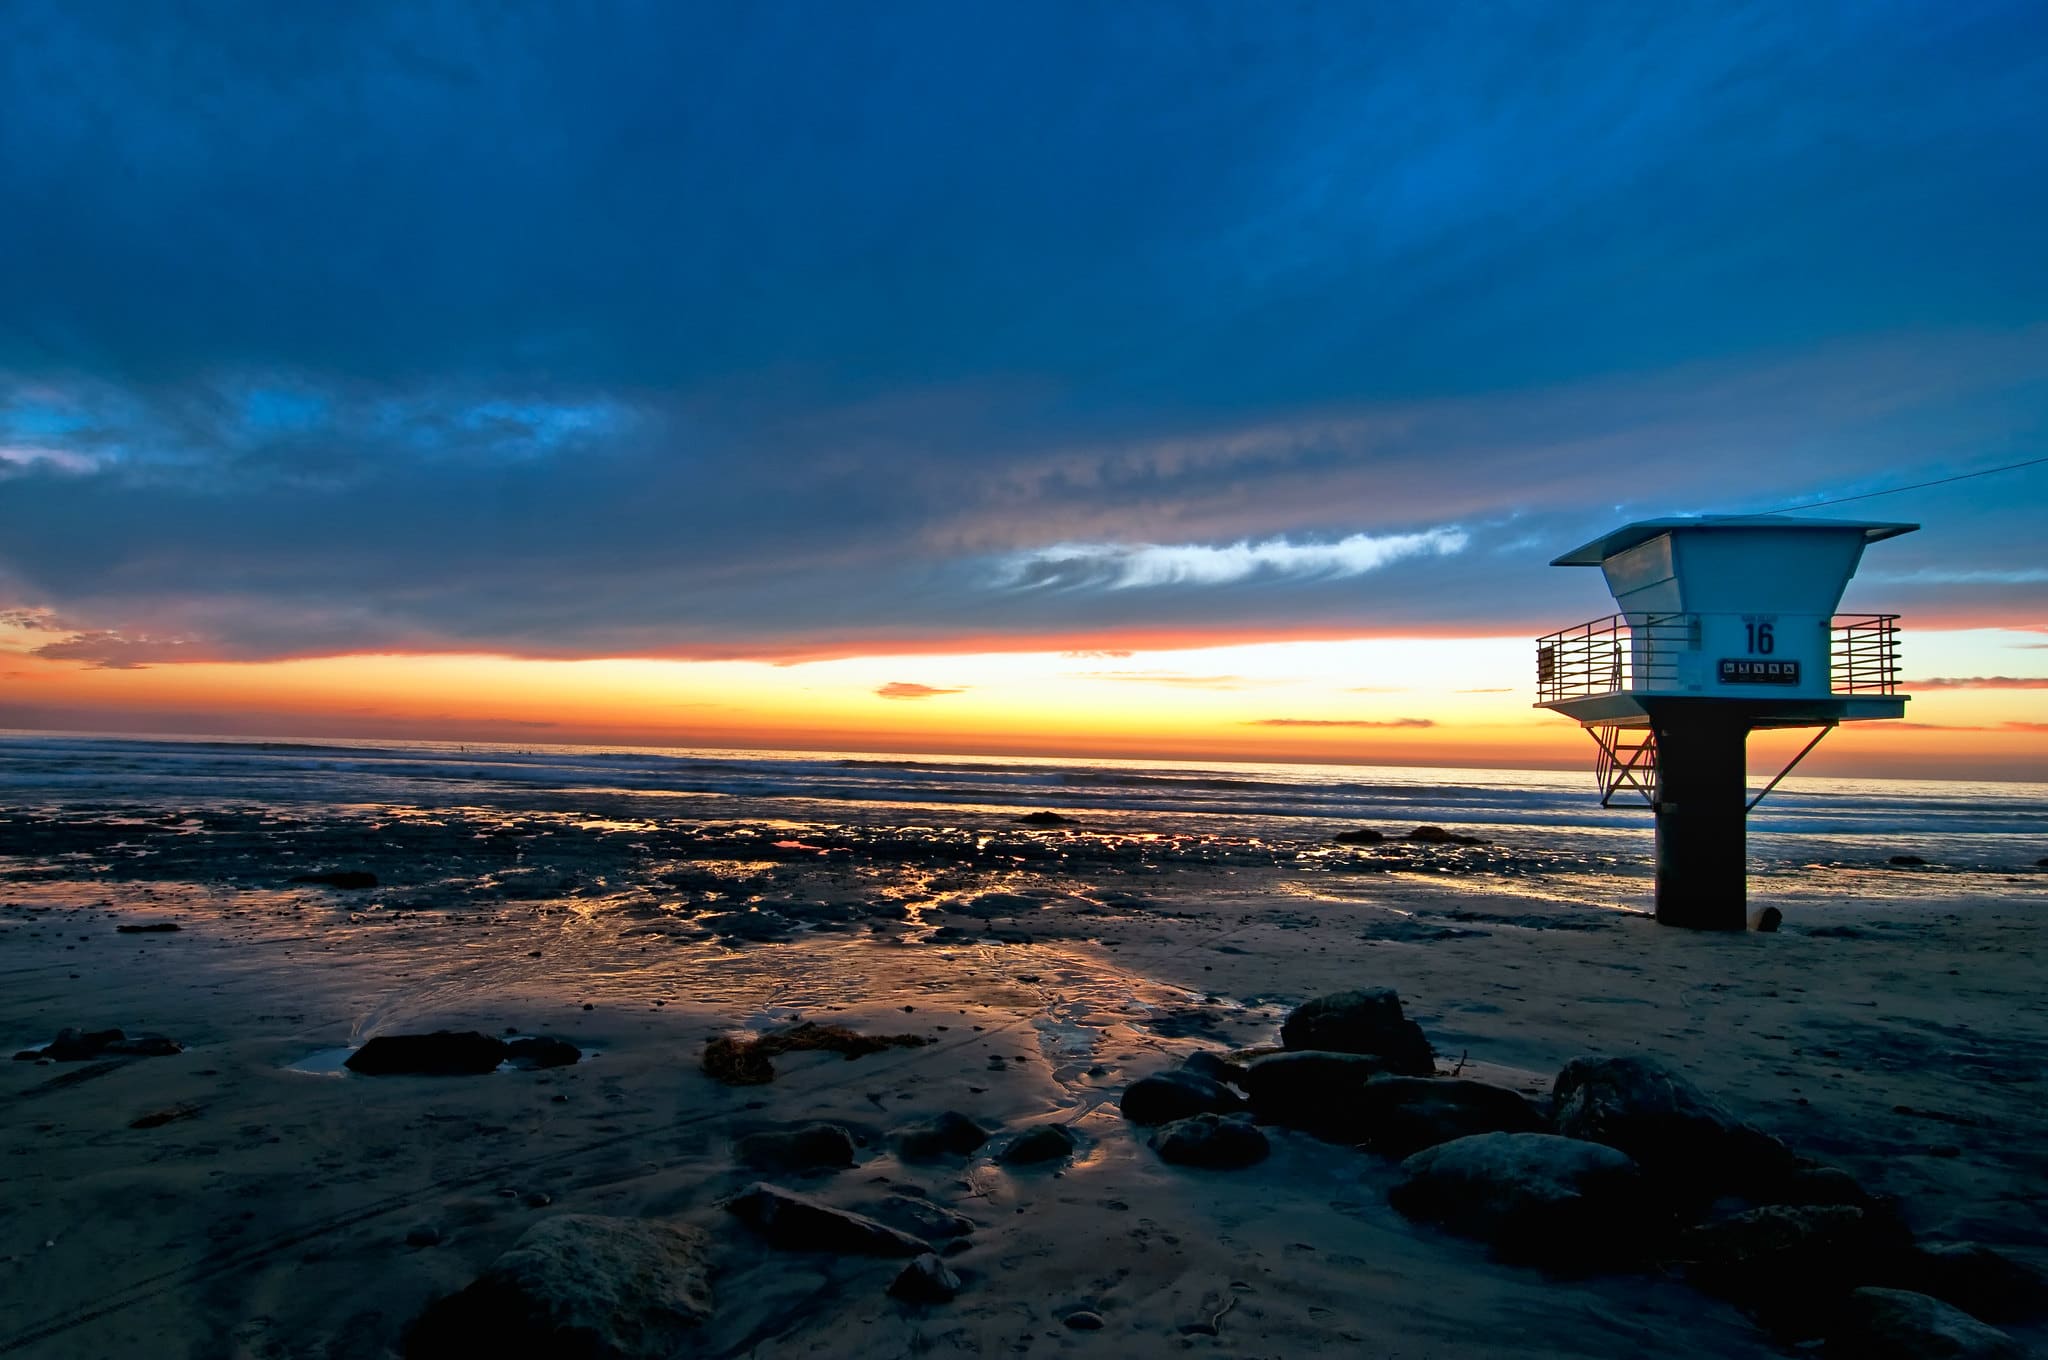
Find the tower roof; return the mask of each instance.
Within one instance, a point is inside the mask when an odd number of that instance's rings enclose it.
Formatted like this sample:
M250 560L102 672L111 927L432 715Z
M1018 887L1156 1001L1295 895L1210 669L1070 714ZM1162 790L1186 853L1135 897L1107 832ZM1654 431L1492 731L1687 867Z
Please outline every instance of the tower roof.
M1622 526L1552 560L1552 566L1580 565L1597 566L1608 558L1673 530L1827 530L1860 532L1867 544L1917 530L1920 525L1901 522L1857 521L1761 514L1757 515L1712 515L1671 517L1639 521Z

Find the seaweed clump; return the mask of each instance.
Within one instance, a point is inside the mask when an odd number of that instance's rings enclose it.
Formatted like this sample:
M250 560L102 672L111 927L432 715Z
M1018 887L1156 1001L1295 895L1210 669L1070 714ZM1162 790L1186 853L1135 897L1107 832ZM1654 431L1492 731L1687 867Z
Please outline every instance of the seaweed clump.
M915 1034L865 1035L841 1026L805 1022L789 1028L756 1036L715 1038L706 1046L701 1065L706 1074L726 1085L737 1086L767 1084L776 1076L771 1059L778 1054L800 1051L829 1051L841 1053L848 1061L893 1048L916 1048L931 1041Z

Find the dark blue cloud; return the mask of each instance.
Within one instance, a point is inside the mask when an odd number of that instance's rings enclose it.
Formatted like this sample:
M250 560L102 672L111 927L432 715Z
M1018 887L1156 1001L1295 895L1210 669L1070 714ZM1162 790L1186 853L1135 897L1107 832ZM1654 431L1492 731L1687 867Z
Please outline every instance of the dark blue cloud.
M1181 5L38 6L10 6L0 57L0 604L55 607L93 639L152 627L226 655L459 645L547 654L804 650L967 633L1053 636L1133 626L1503 627L1564 604L1577 584L1522 570L1623 513L1750 508L1988 462L2036 447L2048 417L2048 260L2036 233L2048 199L2048 21L2035 6L1327 6L1277 12ZM2042 480L2020 475L1880 508L1968 522L1969 533L1900 546L1901 590L1944 609L1966 592L1926 571L2023 569ZM1268 563L1318 561L1354 535L1462 534L1459 551L1393 559L1361 575L1269 570L1132 587L1072 563L1201 560L1268 543ZM1102 589L1018 590L1018 564L1059 560ZM2038 619L2040 584L1978 581L1971 599Z

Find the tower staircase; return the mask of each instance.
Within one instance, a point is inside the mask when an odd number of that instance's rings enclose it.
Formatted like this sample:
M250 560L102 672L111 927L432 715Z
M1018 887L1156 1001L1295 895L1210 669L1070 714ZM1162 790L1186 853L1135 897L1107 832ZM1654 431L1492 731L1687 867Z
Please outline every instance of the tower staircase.
M1611 806L1613 800L1623 789L1634 789L1654 808L1657 801L1658 764L1655 731L1648 727L1622 727L1616 724L1604 724L1587 728L1599 747L1595 763L1596 777L1600 786L1602 807Z

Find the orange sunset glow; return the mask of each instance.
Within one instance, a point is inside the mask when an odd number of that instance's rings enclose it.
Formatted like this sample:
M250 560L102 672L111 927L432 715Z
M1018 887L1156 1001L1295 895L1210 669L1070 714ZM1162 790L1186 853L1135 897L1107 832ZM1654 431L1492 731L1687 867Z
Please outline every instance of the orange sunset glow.
M37 658L15 636L1 721L12 727L278 737L419 738L497 742L1052 755L1573 769L1587 760L1587 741L1572 724L1531 706L1529 643L1523 638L1396 639L1344 642L1268 642L1183 650L919 653L794 662L603 659L556 661L473 655L365 655L255 663L203 662L111 668ZM1905 722L1852 725L1833 735L1804 768L1810 773L2023 778L2048 767L2048 686L1988 677L1921 688ZM1986 630L1910 637L1915 676L1941 656L1950 672L1992 669L2013 635ZM1794 740L1790 734L1756 734L1750 745L1759 768Z

